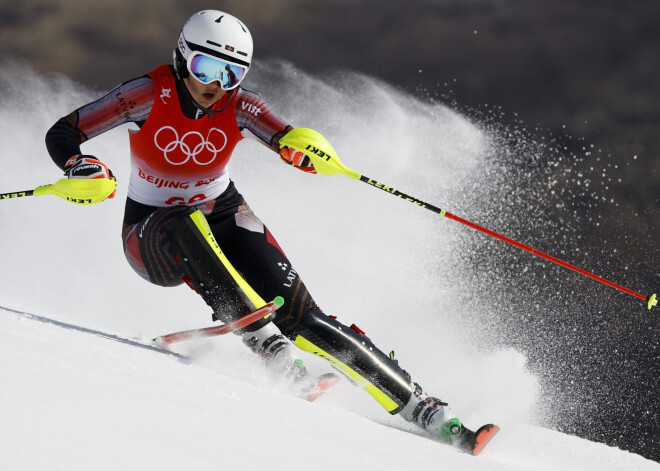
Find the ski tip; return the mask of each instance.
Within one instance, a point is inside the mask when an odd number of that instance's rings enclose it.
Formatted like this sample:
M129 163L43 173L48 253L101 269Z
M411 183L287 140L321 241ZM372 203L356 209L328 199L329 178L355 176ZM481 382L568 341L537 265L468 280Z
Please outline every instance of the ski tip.
M497 433L500 429L498 425L488 424L479 428L475 433L473 440L471 444L471 450L473 455L477 455L482 452L484 448L489 442Z
M657 294L652 294L648 299L648 308L649 310L653 308L651 307L657 306L658 302L657 298Z
M281 307L284 303L284 301L283 297L279 296L276 296L273 301L273 302L277 307Z
M321 396L336 384L340 381L340 377L333 373L326 373L317 378L316 383L308 389L305 393L305 399L309 401L309 402L313 402Z

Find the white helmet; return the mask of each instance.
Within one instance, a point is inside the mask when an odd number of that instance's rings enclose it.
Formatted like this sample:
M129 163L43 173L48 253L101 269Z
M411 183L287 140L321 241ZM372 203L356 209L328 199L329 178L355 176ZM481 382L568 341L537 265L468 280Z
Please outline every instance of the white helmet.
M253 42L250 32L242 22L233 16L217 10L203 10L193 15L186 23L182 29L179 38L177 47L174 52L174 64L176 72L183 78L192 75L204 83L209 83L216 79L224 89L232 89L238 86L250 66L253 50Z

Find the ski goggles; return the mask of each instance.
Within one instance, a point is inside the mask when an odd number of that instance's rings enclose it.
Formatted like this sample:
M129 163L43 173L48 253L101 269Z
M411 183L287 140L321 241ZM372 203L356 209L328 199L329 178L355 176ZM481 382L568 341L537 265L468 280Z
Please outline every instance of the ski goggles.
M209 84L214 81L218 81L223 90L229 90L235 88L243 79L248 69L248 67L231 63L205 54L197 51L188 61L188 69L191 75L203 84Z

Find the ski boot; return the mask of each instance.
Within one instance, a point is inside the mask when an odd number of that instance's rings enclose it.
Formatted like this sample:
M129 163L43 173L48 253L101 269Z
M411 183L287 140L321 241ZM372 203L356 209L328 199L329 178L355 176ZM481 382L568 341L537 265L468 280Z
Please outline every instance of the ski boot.
M481 452L484 447L488 442L499 430L498 426L490 424L482 426L475 432L464 426L460 420L453 413L446 403L434 397L428 396L417 383L413 383L414 389L412 396L400 413L403 418L425 430L431 437L439 441L453 446L471 454L476 455Z
M271 322L255 331L251 332L246 332L243 336L243 343L261 358L264 362L269 372L277 379L285 378L297 382L301 380L307 376L307 371L302 360L295 358L293 351L293 346L291 342L281 334L280 330Z
M292 384L297 391L297 396L312 402L316 400L339 381L339 376L333 373L327 373L317 377L309 373L301 359L295 358L293 351L294 347L290 340L283 336L274 324L270 323L253 332L248 332L243 335L243 343L260 356L271 374L278 380L283 380Z

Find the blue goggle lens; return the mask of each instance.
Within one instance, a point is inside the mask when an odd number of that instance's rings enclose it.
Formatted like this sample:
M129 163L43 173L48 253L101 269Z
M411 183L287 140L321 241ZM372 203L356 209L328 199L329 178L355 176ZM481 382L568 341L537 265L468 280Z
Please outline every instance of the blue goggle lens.
M189 62L189 71L196 79L205 84L208 84L217 80L223 89L227 90L236 87L242 80L247 70L246 67L234 64L204 55L197 54Z

